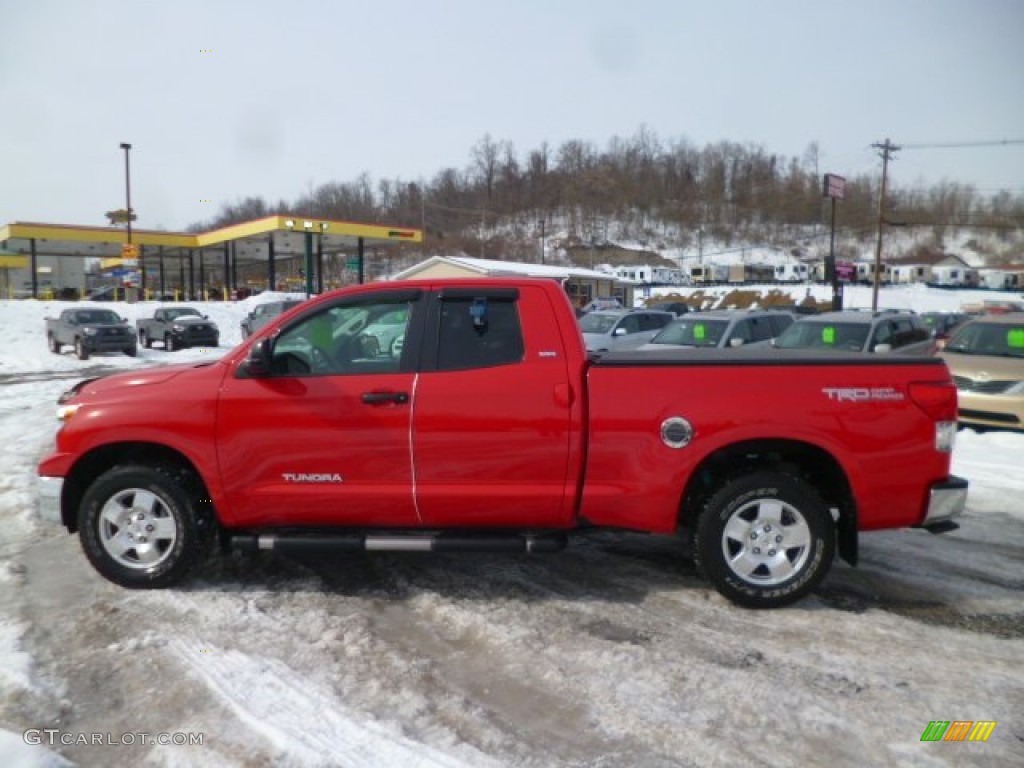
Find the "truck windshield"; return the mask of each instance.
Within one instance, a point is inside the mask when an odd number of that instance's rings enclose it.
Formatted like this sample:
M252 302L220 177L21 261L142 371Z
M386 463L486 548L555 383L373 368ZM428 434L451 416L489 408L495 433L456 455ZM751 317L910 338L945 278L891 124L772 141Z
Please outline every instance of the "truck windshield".
M89 310L87 311L76 312L75 319L78 324L116 324L120 322L118 315L112 311L106 310Z
M199 316L199 312L197 310L190 308L177 308L173 309L169 309L165 310L165 318L168 320L174 320L180 317L187 316Z

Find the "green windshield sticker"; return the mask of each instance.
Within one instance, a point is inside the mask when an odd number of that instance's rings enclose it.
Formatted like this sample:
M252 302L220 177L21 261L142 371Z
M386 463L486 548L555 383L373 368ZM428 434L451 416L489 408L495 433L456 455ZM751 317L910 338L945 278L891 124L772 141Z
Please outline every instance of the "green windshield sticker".
M705 326L702 324L698 324L694 326L694 338L698 340L704 340L706 335Z
M1017 328L1008 331L1007 336L1007 342L1009 347L1019 349L1024 349L1024 328Z
M827 326L822 329L822 340L825 345L834 345L836 338L835 327Z

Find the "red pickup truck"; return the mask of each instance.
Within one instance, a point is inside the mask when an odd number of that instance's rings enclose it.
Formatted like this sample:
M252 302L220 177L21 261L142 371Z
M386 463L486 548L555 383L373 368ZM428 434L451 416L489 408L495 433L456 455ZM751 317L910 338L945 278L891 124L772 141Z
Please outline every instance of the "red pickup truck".
M310 551L357 550L546 552L561 549L572 532L595 527L672 535L691 534L698 566L722 594L745 607L772 607L790 603L812 590L827 573L835 552L855 564L859 531L903 527L949 530L966 503L967 483L949 474L958 396L941 359L828 355L782 350L640 353L616 353L588 359L572 307L558 282L536 279L436 280L367 284L331 292L287 312L217 362L139 370L81 382L61 398L55 450L38 467L42 513L79 534L84 551L99 573L125 587L162 587L179 581L214 542L244 550Z

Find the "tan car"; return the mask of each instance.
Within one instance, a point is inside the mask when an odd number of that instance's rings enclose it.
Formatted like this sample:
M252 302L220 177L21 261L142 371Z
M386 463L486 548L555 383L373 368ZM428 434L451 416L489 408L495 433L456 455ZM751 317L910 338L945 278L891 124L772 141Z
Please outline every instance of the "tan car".
M1024 430L1024 313L983 316L959 327L949 339L940 355L946 362L953 376L959 395L959 421L966 425Z

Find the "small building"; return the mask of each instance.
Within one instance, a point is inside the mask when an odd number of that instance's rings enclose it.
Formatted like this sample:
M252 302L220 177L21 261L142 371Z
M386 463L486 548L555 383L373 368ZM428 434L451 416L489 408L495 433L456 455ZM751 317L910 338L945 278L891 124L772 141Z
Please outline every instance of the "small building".
M890 279L893 284L903 284L928 283L932 281L932 266L921 264L899 264L897 265L891 265L889 271Z
M980 275L978 270L971 267L959 257L953 256L948 256L932 266L933 279L930 284L947 287L978 287L980 283Z
M574 307L582 307L599 298L616 298L626 307L634 307L634 293L636 284L612 274L574 267L523 263L467 257L434 256L394 275L393 279L419 279L437 277L448 277L512 276L548 278L561 282Z

